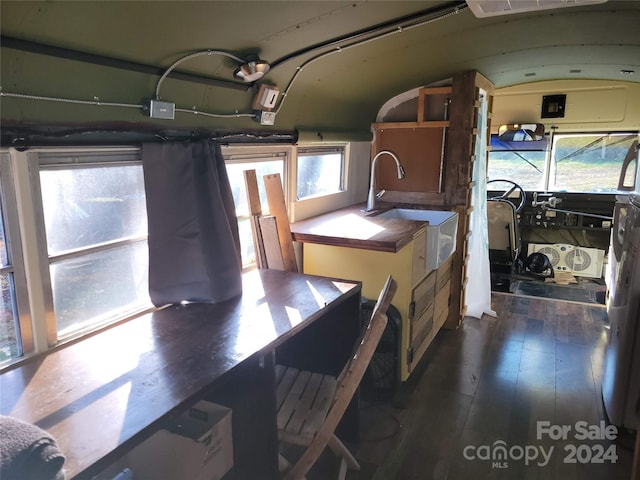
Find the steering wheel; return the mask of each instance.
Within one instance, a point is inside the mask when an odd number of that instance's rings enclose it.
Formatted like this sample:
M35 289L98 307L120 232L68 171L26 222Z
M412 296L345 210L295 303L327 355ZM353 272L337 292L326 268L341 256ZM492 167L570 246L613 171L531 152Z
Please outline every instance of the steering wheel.
M526 194L522 187L516 183L510 180L502 179L498 179L494 180L487 181L487 190L489 190L489 184L494 183L501 182L506 183L511 185L511 188L507 189L501 194L492 197L488 197L488 200L503 200L508 201L514 205L516 213L520 212L524 206L526 202ZM516 190L518 191L518 195L517 199L510 198L511 194Z

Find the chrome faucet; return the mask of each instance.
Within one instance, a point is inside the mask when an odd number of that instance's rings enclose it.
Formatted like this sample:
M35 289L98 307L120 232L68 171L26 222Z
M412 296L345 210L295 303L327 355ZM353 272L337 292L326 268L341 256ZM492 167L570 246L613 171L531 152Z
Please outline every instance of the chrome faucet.
M366 207L363 211L370 212L376 209L376 199L380 198L384 194L384 190L375 194L375 168L377 160L382 154L388 154L396 161L398 175L398 179L403 179L405 176L405 171L398 158L393 152L386 150L382 150L375 155L372 161L370 179L370 183Z

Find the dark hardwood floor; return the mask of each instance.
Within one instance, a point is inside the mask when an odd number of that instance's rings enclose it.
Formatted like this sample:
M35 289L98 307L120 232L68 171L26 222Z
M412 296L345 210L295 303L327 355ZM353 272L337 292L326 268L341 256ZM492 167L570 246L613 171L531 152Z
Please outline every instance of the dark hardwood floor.
M362 466L362 471L349 471L348 480L510 479L581 480L611 479L626 480L630 478L634 439L630 432L618 432L618 440L581 440L575 422L580 422L592 429L605 419L600 393L600 385L608 328L606 310L601 306L495 293L492 298L497 317L466 318L458 330L440 332L418 368L390 401L368 404L364 398L361 412L361 443L349 445ZM537 438L540 422L570 428L565 439ZM335 466L326 458L308 479L335 478L328 472ZM496 463L486 457L503 445L508 450L506 460ZM523 452L538 456L527 461L519 455ZM616 463L610 462L613 451L617 456ZM600 457L605 463L595 463Z

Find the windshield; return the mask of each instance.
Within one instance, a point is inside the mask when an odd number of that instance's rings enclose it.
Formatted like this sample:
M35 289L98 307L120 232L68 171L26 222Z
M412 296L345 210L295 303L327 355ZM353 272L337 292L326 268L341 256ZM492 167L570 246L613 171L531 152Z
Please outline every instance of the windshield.
M505 142L492 135L491 150L489 154L488 173L489 180L506 179L514 181L529 191L541 190L583 193L616 193L623 160L632 142L638 138L638 133L590 133L588 134L556 134L550 147L548 137L543 142Z

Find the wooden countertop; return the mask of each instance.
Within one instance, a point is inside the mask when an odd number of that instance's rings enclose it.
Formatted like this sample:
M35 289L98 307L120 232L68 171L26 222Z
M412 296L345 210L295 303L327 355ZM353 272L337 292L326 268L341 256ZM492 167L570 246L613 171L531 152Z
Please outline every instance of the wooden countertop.
M243 293L240 297L216 304L192 304L171 307L133 319L29 361L25 364L0 374L0 413L37 425L55 437L66 458L64 468L69 479L90 478L133 445L157 429L163 421L185 408L223 380L223 376L248 359L272 350L320 318L325 312L360 292L361 284L272 270L255 270L243 275Z
M365 204L358 204L291 224L291 231L295 241L373 250L395 253L411 241L415 233L426 226L425 222L396 219L390 219L380 218L374 215L367 215L361 211Z

